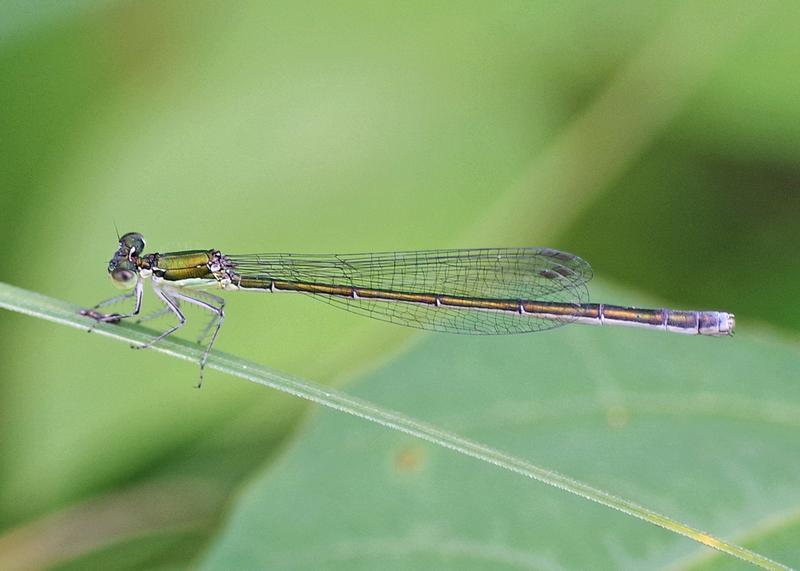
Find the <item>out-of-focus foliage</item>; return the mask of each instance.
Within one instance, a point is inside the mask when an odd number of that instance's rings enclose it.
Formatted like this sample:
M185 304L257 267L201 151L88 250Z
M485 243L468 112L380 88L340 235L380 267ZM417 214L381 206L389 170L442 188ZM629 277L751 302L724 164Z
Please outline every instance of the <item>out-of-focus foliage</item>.
M800 309L794 293L800 274L800 129L796 66L800 58L800 6L793 2L651 2L269 3L153 2L4 2L0 8L0 233L3 247L2 280L89 305L116 293L103 275L119 231L139 230L157 252L209 246L231 251L364 251L458 246L545 245L576 252L592 262L599 277L625 286L607 302L628 303L636 289L667 305L735 311L743 338L756 329L764 337L745 346L770 382L788 378L769 365L781 345L764 332L797 339ZM243 482L268 477L293 439L303 407L296 401L210 373L203 391L190 391L197 371L187 365L3 312L0 373L0 552L26 555L24 537L53 561L134 568L188 567L226 531L226 515L236 508ZM232 295L219 348L314 379L341 384L359 375L372 388L366 368L393 357L410 332L350 316L300 297ZM749 515L757 527L770 508L767 478L750 480L749 498L767 498L753 513L732 510L731 525L708 530L735 534ZM650 344L647 353L631 349L629 369L606 373L624 378L669 365ZM552 490L541 490L541 502L570 505L581 530L606 516ZM503 386L519 386L518 371L499 368L483 387L486 405L503 402ZM474 538L497 539L505 507L481 505ZM436 371L441 383L458 390L458 374L447 375L435 352L410 355L421 371ZM570 369L569 378L550 378L551 390L582 385L593 399L599 392L596 377ZM678 453L689 429L676 417L674 474L693 474L692 456ZM422 416L432 407L424 394L393 403L389 391L375 400ZM685 488L657 501L662 510L682 515L694 497ZM612 489L648 505L654 481L619 487L604 481ZM575 332L603 361L610 331ZM706 386L705 368L680 369L685 395ZM800 451L765 440L747 441L752 449L790 457ZM716 413L693 419L698 431L726 431ZM478 359L482 341L455 339L445 342ZM742 485L735 470L717 482L723 499ZM536 352L546 333L508 341ZM442 461L482 475L489 470L443 454ZM630 423L625 434L636 450L649 440ZM460 507L468 512L470 497L483 494L477 474ZM591 473L592 459L563 468L583 477ZM711 370L727 367L715 349L703 364ZM68 550L55 540L61 532L86 549ZM608 553L617 545L608 524L596 523L597 533L609 534ZM378 391L391 371L404 371L402 360L382 370ZM102 514L121 525L86 528ZM566 439L557 445L581 450L591 441ZM786 386L786 410L797 410L797 396ZM299 467L317 471L349 467L349 463ZM635 458L628 454L615 459L620 474ZM535 561L545 551L531 543L525 555ZM690 521L701 527L718 526L720 511L710 520ZM370 427L376 450L388 438ZM711 392L724 396L736 387L722 383ZM714 341L735 352L737 338ZM337 503L318 487L316 501ZM406 509L424 510L411 494ZM657 449L637 462L662 458Z

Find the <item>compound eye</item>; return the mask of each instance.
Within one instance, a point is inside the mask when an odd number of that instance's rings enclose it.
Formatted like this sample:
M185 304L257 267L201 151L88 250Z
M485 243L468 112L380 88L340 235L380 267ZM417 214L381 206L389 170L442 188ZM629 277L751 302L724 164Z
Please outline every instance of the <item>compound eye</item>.
M119 287L125 289L129 289L134 286L137 280L137 273L134 268L130 267L126 264L120 263L117 267L112 269L110 276L114 284Z

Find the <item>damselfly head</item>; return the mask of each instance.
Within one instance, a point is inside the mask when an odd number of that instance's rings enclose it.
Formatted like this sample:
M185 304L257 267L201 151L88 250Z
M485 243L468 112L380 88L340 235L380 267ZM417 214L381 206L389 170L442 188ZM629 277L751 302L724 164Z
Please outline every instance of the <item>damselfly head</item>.
M144 248L145 243L142 234L131 232L122 236L119 241L119 247L110 261L109 260L108 271L114 285L122 289L129 289L135 286L138 279L138 275L139 269L137 265L137 260Z

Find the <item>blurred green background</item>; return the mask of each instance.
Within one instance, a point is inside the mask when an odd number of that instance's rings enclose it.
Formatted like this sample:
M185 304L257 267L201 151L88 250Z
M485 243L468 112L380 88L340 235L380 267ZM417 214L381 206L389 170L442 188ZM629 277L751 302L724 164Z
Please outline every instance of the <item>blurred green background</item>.
M578 253L595 267L597 301L734 311L740 334L734 339L665 338L657 334L580 328L517 338L481 340L422 335L352 316L295 296L231 295L218 349L308 378L339 386L575 476L730 538L739 539L788 564L800 565L800 489L799 303L800 263L800 5L795 2L502 2L305 3L4 1L0 6L0 196L3 281L89 306L115 293L104 272L119 232L140 231L153 252L211 247L229 251L343 252L539 244ZM367 568L681 568L732 564L686 541L585 502L338 415L313 413L303 402L209 372L203 391L193 391L194 366L6 312L0 314L0 561L6 569ZM526 398L538 405L496 415L515 429L480 428L479 411ZM555 360L540 377L529 378L541 363ZM532 534L531 512L546 535ZM560 422L548 423L546 411L557 409ZM383 541L364 539L380 527Z

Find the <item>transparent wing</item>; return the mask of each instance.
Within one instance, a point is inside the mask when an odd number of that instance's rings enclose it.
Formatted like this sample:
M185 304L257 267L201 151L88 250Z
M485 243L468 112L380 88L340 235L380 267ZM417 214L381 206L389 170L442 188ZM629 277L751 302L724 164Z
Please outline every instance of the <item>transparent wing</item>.
M245 277L382 290L396 292L481 299L523 301L529 300L550 301L579 305L588 301L586 285L592 274L589 264L575 255L547 248L494 248L375 253L342 255L251 254L227 256L235 272ZM570 322L570 318L541 318L507 312L438 306L427 304L316 294L309 295L355 313L407 326L430 330L469 334L504 334L529 332L552 328Z

